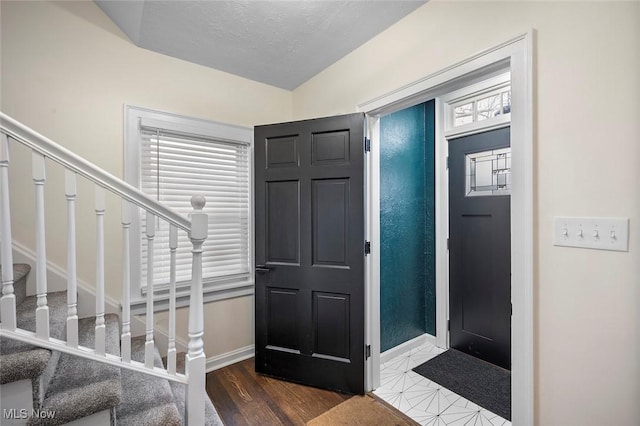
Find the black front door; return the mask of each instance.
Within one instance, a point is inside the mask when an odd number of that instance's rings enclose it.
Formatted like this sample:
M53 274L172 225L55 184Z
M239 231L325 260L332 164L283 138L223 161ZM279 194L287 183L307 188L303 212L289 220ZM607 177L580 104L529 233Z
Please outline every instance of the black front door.
M256 372L313 386L360 394L364 392L364 201L364 113L255 127L256 309Z
M507 369L511 368L511 302L510 193L511 179L510 128L496 130L449 140L449 182L450 294L450 347L457 349Z

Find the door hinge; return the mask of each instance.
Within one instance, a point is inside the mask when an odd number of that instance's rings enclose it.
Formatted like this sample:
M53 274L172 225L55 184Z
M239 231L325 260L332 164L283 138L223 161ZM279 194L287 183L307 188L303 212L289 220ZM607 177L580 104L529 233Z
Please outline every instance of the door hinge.
M450 320L447 320L447 330L450 331Z
M447 250L450 250L450 240L448 237L446 241L446 246Z
M371 356L371 345L366 345L365 350L365 359L369 359Z
M366 255L370 254L371 250L371 243L369 241L365 241L364 250Z
M365 152L370 152L371 148L371 142L370 138L365 137L364 144Z
M448 171L449 167L449 156L447 156L446 161L446 168Z

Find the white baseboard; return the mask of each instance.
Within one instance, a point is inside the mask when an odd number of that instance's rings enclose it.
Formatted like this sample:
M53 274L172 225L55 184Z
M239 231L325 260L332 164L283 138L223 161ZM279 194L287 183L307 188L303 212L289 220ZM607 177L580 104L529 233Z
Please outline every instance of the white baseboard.
M33 273L36 257L34 251L18 242L12 241L14 263L25 263L32 266L32 271L27 278L27 295L35 295L35 273ZM78 316L81 318L95 316L95 293L92 286L79 279L77 281L78 305ZM67 274L66 269L48 260L47 263L47 288L48 292L66 291L67 287ZM141 336L145 334L146 326L145 321L139 317L131 315L131 330L132 336ZM168 343L168 334L162 330L154 329L154 340L162 354L166 354ZM120 314L121 307L119 301L110 297L105 294L105 309L106 313L111 313ZM187 352L187 345L186 341L176 338L176 347L179 352Z
M436 346L436 337L432 335L426 333L407 341L384 352L380 353L380 364L384 363L402 354L420 346L426 343L429 343Z
M255 356L255 345L250 345L245 347L241 348L206 359L206 372L210 372L224 367L247 359Z

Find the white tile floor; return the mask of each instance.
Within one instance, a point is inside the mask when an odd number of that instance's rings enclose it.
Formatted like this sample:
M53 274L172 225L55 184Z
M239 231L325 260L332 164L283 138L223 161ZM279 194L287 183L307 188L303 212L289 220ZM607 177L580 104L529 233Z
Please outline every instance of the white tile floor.
M509 421L481 407L416 373L412 369L445 351L427 343L396 357L381 365L381 385L374 393L422 425L435 426L498 426L512 425Z

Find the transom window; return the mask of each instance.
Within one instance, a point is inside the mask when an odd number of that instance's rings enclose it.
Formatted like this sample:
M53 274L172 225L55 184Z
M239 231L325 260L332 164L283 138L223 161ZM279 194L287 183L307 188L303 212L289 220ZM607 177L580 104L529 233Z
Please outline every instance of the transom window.
M486 120L506 114L510 114L511 108L511 95L510 86L485 94L480 97L465 100L452 105L454 113L453 127L454 127Z
M512 103L511 90L510 72L503 72L492 77L469 85L463 88L450 93L440 98L444 105L444 134L446 138L452 138L507 126L510 124Z

